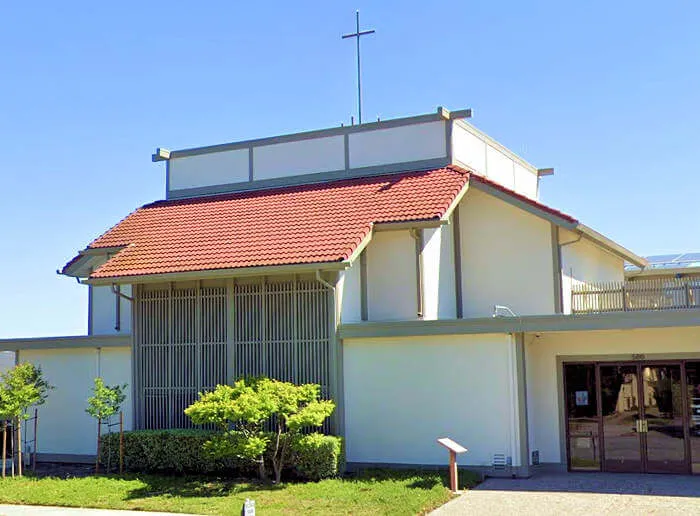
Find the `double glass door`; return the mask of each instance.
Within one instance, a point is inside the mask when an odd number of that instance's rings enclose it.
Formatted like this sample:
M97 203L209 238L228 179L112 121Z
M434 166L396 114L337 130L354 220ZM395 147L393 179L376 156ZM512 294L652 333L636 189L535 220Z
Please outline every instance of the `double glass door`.
M567 437L569 468L573 470L650 473L683 473L700 472L700 424L700 362L680 361L676 362L659 362L564 364L567 419Z

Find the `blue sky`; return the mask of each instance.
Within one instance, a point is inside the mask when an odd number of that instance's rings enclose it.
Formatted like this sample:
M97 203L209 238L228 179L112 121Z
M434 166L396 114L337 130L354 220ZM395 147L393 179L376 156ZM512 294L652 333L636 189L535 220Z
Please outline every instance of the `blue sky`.
M164 169L149 158L156 146L174 149L334 126L347 121L355 110L355 46L339 36L354 29L354 10L360 8L363 28L376 28L377 34L363 39L364 120L432 112L438 106L475 109L474 124L539 167L556 167L556 176L543 179L542 200L571 214L642 255L700 249L700 219L698 215L700 111L700 4L696 2L588 2L455 1L451 2L343 1L327 2L14 2L5 4L0 19L0 229L0 337L80 334L86 331L87 288L55 273L75 252L141 204L164 197Z

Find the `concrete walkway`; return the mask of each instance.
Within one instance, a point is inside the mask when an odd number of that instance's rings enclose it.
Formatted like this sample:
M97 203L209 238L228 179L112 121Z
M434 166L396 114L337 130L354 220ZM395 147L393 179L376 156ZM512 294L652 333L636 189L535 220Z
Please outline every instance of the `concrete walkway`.
M539 516L567 514L638 514L677 515L700 514L700 477L683 476L611 474L595 473L556 473L536 475L529 479L488 479L476 488L465 493L432 513L436 515L485 515L502 514L535 515Z
M134 511L110 510L79 508L55 507L33 506L11 505L0 505L0 515L5 516L27 516L31 515L44 516L147 516L173 516L173 513ZM178 516L189 516L187 515L179 514Z

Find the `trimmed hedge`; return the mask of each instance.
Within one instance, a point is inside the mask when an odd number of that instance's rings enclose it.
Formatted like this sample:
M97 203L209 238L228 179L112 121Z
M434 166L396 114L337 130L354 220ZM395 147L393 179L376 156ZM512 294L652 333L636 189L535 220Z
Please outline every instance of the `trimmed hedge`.
M338 437L315 433L302 436L292 445L293 453L292 464L298 474L303 478L310 480L317 480L337 476L342 469L342 439Z
M202 430L138 430L124 432L125 470L131 472L176 473L201 474L224 473L228 475L256 476L257 464L236 458L218 459L213 458L204 450L204 444L218 432ZM315 433L301 436L292 444L289 462L289 472L304 479L315 480L337 476L343 464L342 453L342 438ZM112 470L118 469L119 461L119 433L102 435L100 455L100 462L106 469L108 462Z
M247 469L247 465L231 459L225 461L212 458L204 451L203 445L215 432L200 430L139 430L124 432L125 470L132 472L167 472L201 474L214 473L235 470L242 472ZM119 468L119 433L102 435L100 461L106 468L108 461L112 469Z

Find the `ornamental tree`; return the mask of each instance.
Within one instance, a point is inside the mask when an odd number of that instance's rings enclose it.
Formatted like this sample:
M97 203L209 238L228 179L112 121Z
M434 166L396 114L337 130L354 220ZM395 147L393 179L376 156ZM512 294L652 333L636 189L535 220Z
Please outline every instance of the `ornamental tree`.
M104 380L100 377L94 378L93 395L88 398L88 406L85 411L91 416L97 420L97 454L95 466L96 472L99 472L99 464L101 433L101 423L108 422L111 417L119 412L122 404L126 398L125 391L128 384L109 386L105 385Z
M88 405L86 412L91 416L101 422L106 422L112 416L120 411L121 405L126 398L125 392L127 384L111 386L105 385L104 380L100 377L94 378L93 395L88 398Z
M333 401L320 399L320 386L316 384L297 385L268 378L240 379L232 385L218 385L214 391L199 394L199 399L184 411L194 424L215 424L222 432L205 444L211 455L222 458L234 456L258 462L261 479L266 479L265 454L269 448L276 482L280 482L283 469L289 458L290 447L294 438L303 428L320 427L333 412L335 405ZM264 429L268 421L273 431L268 433Z
M21 421L28 419L28 410L31 406L44 404L49 392L53 388L44 378L40 368L30 363L26 362L20 364L0 375L0 419L11 420L17 430L18 472L22 476ZM5 458L3 455L3 470Z

